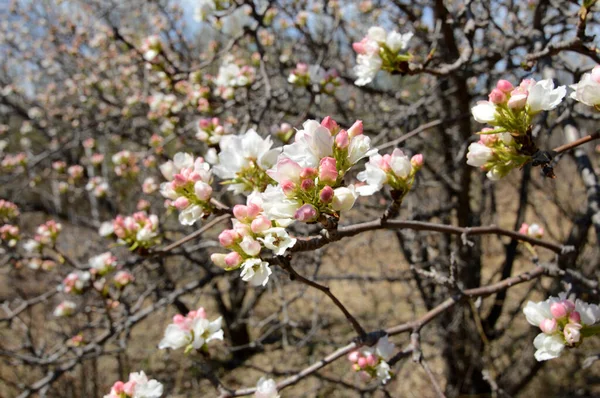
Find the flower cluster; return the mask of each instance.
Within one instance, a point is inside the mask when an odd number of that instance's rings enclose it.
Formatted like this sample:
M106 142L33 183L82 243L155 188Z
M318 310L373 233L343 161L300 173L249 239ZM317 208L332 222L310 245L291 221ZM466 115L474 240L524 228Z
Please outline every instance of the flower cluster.
M591 106L600 111L600 64L594 67L590 73L585 73L582 77L579 82L570 86L574 90L570 95L571 98L588 106Z
M362 134L363 128L361 121L357 121L347 130L342 129L329 116L320 123L313 120L306 121L303 125L303 130L299 130L296 134L294 143L284 146L283 151L279 156L276 165L268 171L269 176L279 185L267 187L263 195L263 207L269 219L284 219L311 222L317 221L323 213L337 217L339 211L346 211L352 208L358 195L353 185L342 186L342 180L347 171L362 158L376 154L377 150L370 147L370 138Z
M353 364L352 367L356 372L360 372L361 376L368 380L376 378L384 384L391 378L391 374L390 367L386 361L392 357L395 346L391 341L390 343L387 335L379 339L374 349L370 347L364 348L351 352L348 357L349 361Z
M487 172L487 177L491 180L495 181L505 176L515 168L521 167L531 159L531 155L526 155L521 153L522 146L516 141L510 133L492 133L497 130L487 128L482 130L479 141L469 145L467 156L467 164L474 167L478 167Z
M183 109L183 103L177 99L177 97L173 94L154 93L153 95L148 98L149 111L147 116L151 120L156 120L160 118L167 117L171 116L178 113Z
M20 213L17 205L9 201L0 198L0 222L4 223L12 221L18 217Z
M149 379L143 371L139 372L131 373L127 382L118 381L114 383L109 394L103 396L105 398L160 398L163 393L163 385L155 379Z
M523 223L520 228L519 231L520 234L527 235L535 238L540 239L543 237L544 233L544 228L535 223L530 225L526 223Z
M256 70L250 66L243 66L241 67L234 63L234 58L230 56L225 59L223 64L220 66L217 77L213 81L216 87L215 94L220 96L224 99L232 99L235 94L235 88L248 86L255 80Z
M413 35L412 31L401 35L395 31L387 33L382 27L371 27L368 31L367 36L360 41L353 43L352 47L357 54L357 65L355 68L355 72L358 78L355 82L356 85L363 86L371 82L375 77L378 71L382 69L391 73L406 72L411 55L407 53L399 53L407 48L409 42Z
M135 278L130 272L126 271L118 271L115 275L113 279L113 280L115 284L118 288L123 288L131 283L135 281Z
M288 82L296 86L303 87L308 87L312 85L316 86L317 90L331 95L341 83L337 72L334 68L327 71L319 65L308 65L304 63L298 63L295 69L293 69L288 77Z
M223 340L223 331L221 327L222 316L211 322L207 318L207 314L203 307L195 311L191 311L185 316L178 314L173 317L173 323L167 326L164 337L159 343L158 348L163 349L167 348L174 349L185 347L185 353L195 350L207 350L207 345L210 341L217 340Z
M210 166L201 156L195 159L192 155L185 153L178 153L174 156L173 161L169 161L160 166L160 169L167 182L161 184L160 189L162 195L170 201L167 204L179 210L179 222L184 225L192 225L198 220L210 214L212 210L210 199L213 191L211 186L212 180L212 175Z
M93 257L89 259L90 272L95 275L102 276L107 274L114 270L116 266L117 262L117 258L109 252L106 252L99 255Z
M141 170L137 164L137 158L135 154L128 150L124 150L114 154L112 157L112 161L115 167L114 170L116 175L120 177L134 177L138 175Z
M54 316L59 317L65 317L73 315L74 312L76 308L77 307L75 303L71 301L65 300L60 303L55 309L53 313Z
M91 276L90 272L84 271L75 271L68 274L65 278L62 283L59 287L59 290L63 291L69 294L82 294L84 289L88 286L90 282Z
M8 172L13 171L19 167L25 167L28 162L27 155L24 153L19 153L15 154L6 154L0 163L0 168L4 171Z
M365 166L365 170L359 173L356 177L361 181L366 182L367 185L356 188L361 195L370 195L378 191L386 184L390 186L393 191L399 192L402 198L412 187L416 174L423 164L423 155L418 154L409 159L401 150L396 148L391 155L387 154L383 156L379 154L374 155L369 158L369 162Z
M219 144L223 136L231 133L229 126L224 124L221 124L219 118L212 118L200 119L198 123L198 131L196 135L197 139L206 143L209 145L215 145Z
M92 192L93 195L98 198L101 198L106 196L109 190L109 186L105 179L99 176L91 177L85 187L87 191Z
M0 227L0 242L7 245L9 247L14 247L21 238L20 233L19 227L11 224L5 224Z
M210 257L214 263L228 270L242 269L241 276L243 280L250 283L254 286L265 286L272 272L268 263L259 258L262 247L272 250L275 255L282 255L296 243L296 239L289 236L285 228L276 221L271 221L263 212L260 195L255 193L248 196L247 205L236 205L233 209L234 219L232 219L233 229L224 230L219 236L220 245L232 251L227 254L215 253Z
M267 186L273 183L273 180L268 176L266 172L275 162L281 150L280 148L271 149L273 142L269 137L263 139L257 132L251 129L242 135L227 135L222 138L221 143L221 150L218 155L218 164L213 167L214 174L223 179L229 190L236 194L243 193L247 194L256 190L261 192L265 190Z
M110 223L103 223L100 230L101 236L109 236L114 234L118 239L118 243L129 246L130 250L134 250L138 248L142 248L147 249L159 243L160 243L158 228L158 218L155 214L148 215L145 211L135 212L132 216L123 217L119 215Z
M146 61L151 62L159 55L162 50L162 45L159 36L153 35L146 38L143 42L141 48L142 53L143 51L143 56Z
M536 303L529 301L523 310L527 320L531 324L540 328L542 332L534 340L534 345L536 349L535 357L539 362L559 357L565 347L576 347L580 345L585 337L600 334L600 306L593 304L589 304L577 299L574 303L566 298L566 294L562 293L557 297L550 297L545 301Z
M50 220L42 224L38 227L34 236L34 242L38 245L37 249L41 249L42 246L54 247L57 239L59 235L62 230L62 224L58 223L54 220Z
M552 80L548 79L537 82L532 79L524 79L517 88L506 80L500 80L489 95L488 101L479 101L476 106L472 108L472 113L475 120L481 123L487 123L495 127L494 133L507 132L514 136L525 136L530 128L532 117L543 111L549 111L555 109L561 102L566 94L566 87L562 86L555 88Z

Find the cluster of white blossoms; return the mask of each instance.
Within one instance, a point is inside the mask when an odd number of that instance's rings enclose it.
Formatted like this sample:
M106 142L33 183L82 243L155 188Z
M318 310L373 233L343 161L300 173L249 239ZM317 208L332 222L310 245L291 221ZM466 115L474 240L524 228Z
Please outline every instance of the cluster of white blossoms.
M273 183L272 179L267 175L266 171L273 166L282 148L272 148L274 142L268 137L263 139L257 132L252 129L241 135L227 135L222 137L220 145L222 149L218 155L218 163L213 168L214 174L224 180L228 190L233 191L234 194L248 194L254 191L263 192L269 184Z
M247 200L247 205L236 205L233 209L234 218L232 220L233 228L225 230L219 235L219 242L223 247L232 250L227 254L216 253L211 256L212 261L219 266L229 271L241 268L241 278L254 286L266 285L272 272L267 262L261 259L260 254L263 247L271 251L276 255L282 255L296 243L296 239L290 237L284 227L280 224L280 220L271 220L263 213L262 200L258 193L252 193ZM287 225L284 220L282 225Z
M341 83L338 73L334 68L327 71L319 65L310 65L303 63L298 63L295 69L293 69L288 77L288 82L296 86L303 87L308 87L313 86L316 91L321 91L328 94L332 94Z
M127 382L118 381L113 384L109 394L103 396L105 398L160 398L163 393L163 385L155 379L149 379L143 371L139 372L131 373Z
M148 37L144 40L142 44L141 49L143 56L146 61L151 62L159 55L162 50L162 45L160 39L158 35L153 35Z
M367 185L362 186L357 189L361 195L370 195L382 189L383 185L389 185L393 191L400 192L401 196L405 195L412 187L416 174L423 165L423 155L419 154L415 155L411 158L405 155L401 150L396 148L391 155L387 154L383 156L379 154L374 155L369 158L369 162L365 166L365 170L361 172L357 175L358 180L365 182Z
M158 345L158 349L177 349L185 347L185 353L195 350L207 350L207 345L210 341L217 340L223 340L222 317L220 317L211 322L207 318L206 310L202 307L197 310L191 311L185 316L178 314L173 317L173 323L168 325L165 331L165 335Z
M368 347L354 351L349 354L348 359L352 364L353 370L360 373L361 377L367 380L376 378L384 384L390 379L392 375L387 361L392 357L395 347L389 340L387 335L378 340L377 344L374 348Z
M213 209L210 200L213 191L212 186L212 174L210 165L201 157L195 159L192 155L185 153L177 153L172 160L167 162L160 166L160 170L167 182L162 183L160 187L160 192L168 201L165 205L173 207L179 210L179 222L184 225L192 225L200 219L209 215Z
M227 56L219 69L217 77L212 81L216 87L214 93L220 96L224 99L231 99L234 97L236 88L248 86L254 82L256 76L256 72L254 68L250 66L239 66L234 62L235 60L233 56Z
M206 142L209 146L213 146L219 144L223 136L231 133L231 129L229 125L225 124L221 124L219 118L215 117L202 119L198 121L196 138L201 141Z
M480 140L469 146L467 156L467 164L478 167L487 172L487 177L492 180L497 180L505 176L514 169L521 167L531 160L533 155L538 150L532 142L531 131L531 125L534 116L543 111L549 111L555 109L561 102L566 94L566 87L562 86L555 88L552 79L543 80L538 82L532 79L524 79L517 88L506 80L500 80L490 94L488 101L480 101L472 109L473 118L478 122L490 124L494 128L484 128L480 133Z
M539 362L559 357L565 348L578 347L586 337L600 334L600 309L598 305L586 303L578 299L574 302L566 298L566 294L562 293L557 297L550 297L545 301L536 303L529 301L523 310L528 322L534 326L539 327L542 332L534 340L534 345L536 349L535 357Z
M357 55L357 65L354 70L358 78L355 82L356 85L363 86L371 82L375 77L379 70L384 70L391 73L400 72L406 72L407 63L411 58L411 54L400 54L399 52L406 49L410 40L414 36L412 32L401 34L395 31L387 32L382 27L371 27L368 31L368 35L359 42L354 42L352 46Z
M588 106L594 107L596 110L600 110L600 65L596 65L590 73L585 73L582 77L579 82L570 86L574 90L570 95L571 98Z
M290 221L315 222L323 215L339 216L339 211L346 211L352 208L359 194L353 185L344 186L342 180L347 171L360 160L377 153L377 149L370 147L370 137L362 134L363 130L362 121L357 121L347 130L341 129L333 119L327 117L320 123L312 119L305 122L302 130L297 131L294 143L284 146L275 166L267 172L278 185L268 186L262 196L264 212L271 219L286 219Z
M160 243L158 227L158 217L153 214L148 215L145 211L141 211L133 214L134 215L124 217L119 215L111 222L106 222L101 225L99 232L101 236L108 237L112 235L116 236L118 244L127 245L131 251L140 248L147 249L155 245Z

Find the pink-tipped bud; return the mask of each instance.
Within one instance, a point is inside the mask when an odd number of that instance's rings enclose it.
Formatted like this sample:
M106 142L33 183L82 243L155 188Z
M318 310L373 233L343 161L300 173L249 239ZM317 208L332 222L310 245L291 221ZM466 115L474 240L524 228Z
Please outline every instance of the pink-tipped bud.
M565 307L566 308L568 313L570 313L575 310L575 306L573 302L569 300L562 300L561 302Z
M234 244L237 239L239 238L239 234L235 231L230 229L222 231L219 235L219 241L222 246L227 247L228 247Z
M173 316L173 323L177 325L179 324L183 324L187 318L180 314L177 314Z
M525 223L523 223L520 228L519 231L519 233L523 235L527 235L528 233L529 225Z
M179 210L182 210L188 207L189 205L189 201L187 198L183 197L179 197L173 202L173 206Z
M124 385L126 384L121 381L118 381L114 383L112 387L112 392L113 392L117 394L122 394L124 391Z
M331 157L326 157L321 159L319 167L319 178L321 182L328 183L335 183L338 176L338 172L336 166L336 160Z
M347 131L350 138L354 138L355 136L360 135L363 133L363 124L361 120L357 120Z
M422 154L415 154L411 159L411 163L414 168L419 169L423 166L424 160L424 158Z
M493 89L488 98L490 102L494 103L495 104L501 104L505 102L507 98L505 93L502 91L498 89Z
M361 369L365 368L368 364L367 359L366 357L360 357L357 362L357 364Z
M322 126L326 128L332 132L338 129L338 124L329 116L327 116L322 120L321 125Z
M334 192L333 188L329 186L325 186L319 193L319 198L323 203L327 204L331 202L332 201L334 196Z
M237 267L242 263L243 259L240 254L234 251L232 251L225 256L225 262L228 268L232 268Z
M357 53L360 54L365 54L366 52L366 46L364 42L362 41L360 42L354 42L352 45L353 50Z
M349 145L349 136L347 131L345 130L341 130L335 137L335 142L337 147L341 149L346 149Z
M234 217L240 221L245 221L248 217L248 210L247 206L243 205L236 205L233 207L233 211Z
M135 388L136 382L134 381L129 381L123 385L123 391L127 396L131 396L133 397L135 392Z
M239 245L246 254L250 256L256 256L260 253L261 249L261 244L250 236L246 236Z
M581 323L581 316L579 312L575 311L574 311L569 314L569 322L574 323Z
M226 268L225 257L227 255L220 253L215 253L211 254L211 260L213 263L219 267L224 268Z
M522 89L517 88L512 92L507 104L509 108L517 110L519 110L525 107L526 103L527 103L528 93L523 91Z
M510 81L504 80L499 80L497 83L496 88L501 91L505 93L510 93L513 89L514 87Z
M234 227L234 231L241 237L251 236L252 234L250 226L246 224L241 223L237 223Z
M552 318L553 319L545 319L540 323L539 327L543 333L547 334L551 334L555 332L557 330L558 324L556 319Z
M315 185L314 180L310 179L306 179L301 182L301 189L304 191L309 191L313 189Z
M581 339L581 333L582 325L575 323L569 323L564 327L563 331L566 342L571 345L578 343Z
M289 180L285 180L280 183L280 185L284 194L288 197L292 197L295 195L296 185L296 184Z
M348 360L353 363L357 363L360 357L360 353L357 351L352 351L348 356Z
M311 179L315 178L318 174L317 170L315 168L307 167L306 166L300 173L300 178L303 179Z
M200 307L196 312L196 316L197 318L206 319L207 317L207 315L205 309L202 307Z
M493 145L498 139L498 135L496 134L481 134L480 136L480 140L479 142L488 147Z
M593 80L598 83L600 83L600 65L598 65L592 69L591 74L592 80Z
M378 359L374 354L369 354L366 358L367 360L367 364L370 366L374 366L378 363Z
M315 207L309 204L306 204L302 206L295 212L294 217L297 220L303 222L315 222L319 214Z
M564 302L555 302L557 303L553 303L550 307L550 311L553 317L557 319L561 319L565 318L568 314L568 312L567 307L562 303Z
M258 205L254 203L250 203L247 207L247 215L248 219L254 219L262 210L262 208Z
M267 217L263 215L260 215L254 219L251 224L251 231L257 234L261 233L270 228L272 227L271 222Z

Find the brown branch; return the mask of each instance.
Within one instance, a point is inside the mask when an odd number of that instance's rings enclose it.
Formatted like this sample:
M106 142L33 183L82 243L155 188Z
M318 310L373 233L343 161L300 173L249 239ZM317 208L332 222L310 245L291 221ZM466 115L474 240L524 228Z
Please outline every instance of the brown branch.
M589 135L588 135L577 140L560 146L553 149L553 151L557 154L559 154L575 148L579 146L589 142L600 138L600 131L597 132Z
M168 252L198 237L211 228L220 223L226 220L230 217L230 214L224 214L216 218L215 218L198 230L171 244L155 251L154 254L160 254Z

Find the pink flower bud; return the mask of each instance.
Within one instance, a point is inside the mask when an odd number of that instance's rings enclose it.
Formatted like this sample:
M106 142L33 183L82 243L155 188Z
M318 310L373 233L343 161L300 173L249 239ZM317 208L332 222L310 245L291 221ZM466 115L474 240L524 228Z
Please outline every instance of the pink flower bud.
M262 210L262 208L258 205L254 203L251 203L247 205L247 215L248 219L254 219Z
M289 180L285 180L280 183L280 185L284 194L288 197L292 197L295 195L296 185L296 184Z
M360 357L357 362L357 364L361 369L366 367L368 365L367 358L365 357Z
M593 80L598 83L600 83L600 65L598 65L592 69L591 74L592 80Z
M352 351L348 356L348 360L353 363L357 363L360 357L360 353L357 351Z
M215 253L211 254L211 260L213 263L219 267L224 268L226 268L225 257L227 255L220 253Z
M550 310L553 317L557 319L561 319L565 318L568 314L568 311L566 306L561 302L555 302L557 303L553 303L550 307Z
M136 382L134 381L128 381L123 387L123 391L126 395L131 396L133 396L134 395Z
M521 89L517 88L512 92L507 104L509 108L518 110L524 108L527 102L528 94Z
M493 89L488 98L490 102L494 103L495 104L501 104L505 102L507 98L505 93L502 91L498 89Z
M527 235L528 233L529 225L525 223L523 223L520 228L519 231L519 233L523 235Z
M513 89L514 87L510 81L504 80L499 80L497 83L496 88L501 91L505 93L510 93Z
M582 329L582 325L581 324L573 323L569 323L564 327L563 331L565 339L566 342L571 345L575 344L579 342L581 338L581 334L580 330Z
M561 302L565 307L566 308L568 313L570 313L575 310L575 306L573 302L569 300L562 300Z
M423 166L424 159L422 154L415 154L411 159L411 163L414 168L419 169Z
M303 222L315 222L318 216L318 212L315 207L309 204L306 204L302 206L295 212L294 217L297 220Z
M319 193L319 197L321 201L322 202L326 204L331 202L332 201L334 196L334 192L333 188L329 186L325 186Z
M321 125L322 126L326 128L331 132L337 130L338 128L338 124L329 116L327 116L322 120Z
M252 235L250 226L246 224L240 223L239 223L234 226L234 231L241 237L251 236Z
M360 54L365 54L366 52L366 46L363 39L363 41L359 42L354 42L352 45L353 50L357 53Z
M310 179L315 178L318 174L317 170L315 168L307 167L306 166L300 173L300 178L303 179Z
M185 322L186 319L187 318L180 314L177 314L173 316L173 323L177 325L182 324Z
M234 244L235 242L239 237L238 233L236 231L228 229L223 231L219 234L219 241L222 246L227 247L228 247Z
M369 366L374 366L377 364L378 360L376 356L372 354L369 354L366 359Z
M363 124L361 120L357 120L347 131L350 138L354 138L355 136L360 135L363 133Z
M243 259L240 254L234 251L231 252L225 256L225 262L228 268L232 268L237 267L242 263Z
M182 210L188 207L189 205L189 200L183 196L178 198L173 202L173 206L179 210Z
M335 183L338 176L338 172L336 166L336 160L331 157L326 157L321 159L319 167L319 177L320 181L327 183Z
M579 312L575 311L574 311L569 314L569 318L568 318L570 323L581 323L581 317Z
M114 383L111 390L115 393L118 394L122 394L124 391L124 385L126 384L121 381L118 381Z
M197 181L194 186L194 191L199 200L206 201L210 200L209 199L212 194L212 187L208 184L202 181Z
M557 330L558 324L556 319L552 318L553 319L545 319L540 323L539 327L543 333L550 334L554 333Z
M248 210L247 206L243 205L235 205L233 208L233 213L236 219L240 221L244 221L247 219L248 215Z
M251 231L257 234L261 233L270 228L271 228L271 222L267 217L263 215L259 215L258 217L253 220L251 224Z
M337 147L341 149L346 149L349 145L349 139L348 132L345 130L341 130L335 137L335 142Z
M303 180L301 184L301 189L304 191L309 191L314 188L315 184L313 180L311 179L305 179L307 180Z
M246 254L250 256L256 256L260 253L261 249L261 244L250 236L246 236L239 245Z
M196 312L196 316L197 318L206 319L207 317L207 315L205 309L202 307L200 307Z

